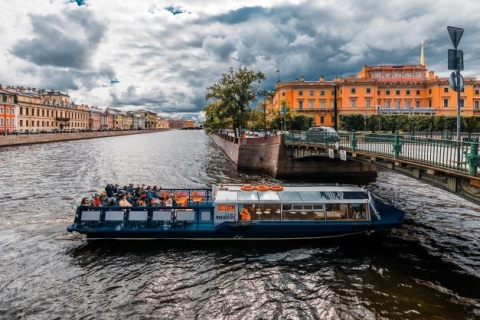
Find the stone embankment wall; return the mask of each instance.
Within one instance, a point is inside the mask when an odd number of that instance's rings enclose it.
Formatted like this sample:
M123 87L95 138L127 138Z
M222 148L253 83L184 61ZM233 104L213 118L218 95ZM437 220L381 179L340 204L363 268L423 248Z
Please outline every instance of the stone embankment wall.
M372 164L363 163L352 161L342 161L338 159L333 160L327 157L329 156L300 159L293 159L292 150L285 147L282 142L283 135L273 136L266 138L236 138L225 135L211 134L211 138L235 165L237 169L261 171L278 178L299 177L313 177L317 176L326 178L329 177L364 177L371 178L377 175L376 167Z
M213 134L210 136L216 145L220 147L231 161L236 165L237 169L250 170L255 170L269 173L270 175L274 176L276 175L278 159L281 146L281 136L272 136L265 138L261 137L257 138L236 138L225 135L219 135Z
M74 140L98 138L116 136L150 133L153 132L164 131L166 130L126 130L122 131L111 131L89 132L70 133L40 134L23 134L15 135L17 134L9 135L0 135L0 147L44 143L63 141Z

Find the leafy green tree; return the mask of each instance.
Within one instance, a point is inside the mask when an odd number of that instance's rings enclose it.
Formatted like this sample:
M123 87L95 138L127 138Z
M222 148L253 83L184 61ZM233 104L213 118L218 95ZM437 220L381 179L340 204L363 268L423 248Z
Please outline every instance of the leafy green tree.
M232 127L237 137L237 129L245 127L251 114L250 103L257 101L258 87L262 81L266 79L262 72L255 72L242 67L235 72L231 67L229 72L223 74L216 84L207 88L207 92L205 96L206 100L212 100L217 104L215 108L209 109L205 109L207 119L211 117L207 112L217 112L218 114L212 117L224 118L231 118L232 122Z
M313 117L304 115L294 115L291 120L291 124L290 129L292 130L296 130L305 131L309 129L307 128L310 128L314 121Z

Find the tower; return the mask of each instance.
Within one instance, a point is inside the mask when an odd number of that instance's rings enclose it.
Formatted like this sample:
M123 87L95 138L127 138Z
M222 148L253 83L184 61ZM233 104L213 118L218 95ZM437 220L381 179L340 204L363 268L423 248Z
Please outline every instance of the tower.
M424 55L424 41L422 41L421 44L421 52L420 61L420 65L425 66Z

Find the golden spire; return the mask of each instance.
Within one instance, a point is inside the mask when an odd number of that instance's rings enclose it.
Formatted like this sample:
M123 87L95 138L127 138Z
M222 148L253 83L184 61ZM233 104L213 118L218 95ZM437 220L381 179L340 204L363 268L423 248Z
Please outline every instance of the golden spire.
M421 52L420 61L420 65L425 66L424 55L424 41L422 41L421 44Z

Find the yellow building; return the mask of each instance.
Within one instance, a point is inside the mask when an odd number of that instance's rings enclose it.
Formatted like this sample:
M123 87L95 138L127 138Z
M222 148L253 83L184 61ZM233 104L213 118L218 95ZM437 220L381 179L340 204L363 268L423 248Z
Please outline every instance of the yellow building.
M277 82L275 96L272 104L269 108L279 111L282 105L287 105L295 114L303 114L312 116L316 125L325 125L332 126L334 122L335 103L337 107L337 114L360 114L364 115L379 114L426 114L456 116L457 112L457 92L450 87L449 78L441 78L435 75L434 71L428 71L423 64L423 45L422 48L421 65L401 65L365 66L358 72L357 76L337 77L330 81L326 81L324 77L320 77L318 81L307 81L302 77L292 82ZM464 89L461 93L460 108L462 117L480 114L480 82L476 78L464 77Z

